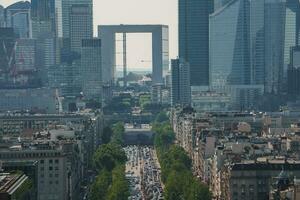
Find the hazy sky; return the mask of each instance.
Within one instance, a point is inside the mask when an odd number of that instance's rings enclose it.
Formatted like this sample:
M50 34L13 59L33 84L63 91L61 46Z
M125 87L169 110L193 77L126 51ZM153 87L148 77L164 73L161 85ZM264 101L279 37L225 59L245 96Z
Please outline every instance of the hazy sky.
M94 21L95 27L100 24L164 24L169 25L170 31L170 58L175 58L177 54L177 0L94 0ZM142 63L141 60L151 60L151 37L148 35L137 35L133 34L128 36L128 65L134 67L140 66L145 67L150 65L146 62ZM0 4L6 6L17 1L15 0L0 0Z

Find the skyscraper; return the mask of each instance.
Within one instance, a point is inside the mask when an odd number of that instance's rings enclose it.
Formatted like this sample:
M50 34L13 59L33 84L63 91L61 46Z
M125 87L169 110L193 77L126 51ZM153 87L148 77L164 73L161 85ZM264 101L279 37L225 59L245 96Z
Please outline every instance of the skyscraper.
M47 31L52 33L55 37L63 37L62 22L62 1L60 0L32 0L31 3L31 14L33 26L34 35L37 35L38 33L43 34L43 32Z
M4 7L0 5L0 27L4 27L5 25L5 20L4 11Z
M223 92L229 85L245 85L250 83L250 58L249 51L250 53L249 44L249 19L247 14L249 6L246 0L236 0L229 3L220 9L214 12L210 17L210 84L215 91Z
M82 39L81 60L81 65L83 86L83 90L84 96L90 99L96 99L100 100L102 91L102 78L101 57L101 40L99 39L84 39L83 41Z
M299 45L300 11L300 6L299 1L295 0L288 0L284 1L276 0L267 0L265 4L265 72L265 92L277 94L284 91L287 83L287 74L288 66L292 63L291 58L291 51L294 47Z
M290 62L290 52L292 47L298 45L300 16L299 7L299 2L296 0L289 0L285 1L277 0L268 0L264 1L258 0L236 0L227 3L210 15L210 83L213 89L219 90L231 85L264 85L265 93L272 93L276 94L280 92L280 88L284 86L284 76L286 76L287 67Z
M32 37L32 30L30 12L30 3L27 1L20 1L9 6L5 9L6 13L6 27L10 27L14 28L15 33L21 38L28 38Z
M81 47L83 38L84 39L91 39L93 36L93 25L92 6L93 5L85 3L87 4L75 4L71 5L70 10L70 36L71 50L76 52L81 53Z
M13 71L15 67L15 55L16 37L13 28L0 28L0 79L0 87L10 87L12 83L12 79L11 76Z
M179 0L179 57L187 61L190 65L190 70L191 86L209 86L209 15L213 9L213 1L209 0Z
M300 47L295 47L291 52L291 63L288 70L288 93L296 97L300 95Z
M190 105L191 101L191 97L190 76L190 67L188 63L181 59L174 59L171 62L171 105L177 105L175 104L186 105Z
M91 0L63 0L62 3L62 15L63 33L63 37L66 38L70 38L70 16L71 6L77 4L88 4L92 9L93 3L93 1Z

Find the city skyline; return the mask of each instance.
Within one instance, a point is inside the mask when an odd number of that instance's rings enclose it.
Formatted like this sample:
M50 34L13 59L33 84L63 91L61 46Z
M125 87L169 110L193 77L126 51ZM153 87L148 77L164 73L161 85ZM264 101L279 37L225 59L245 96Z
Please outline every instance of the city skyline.
M168 25L170 30L170 58L176 58L178 54L178 24L177 3L173 4L173 0L166 0L162 1L158 0L149 1L143 0L132 0L128 1L114 0L94 0L94 36L97 36L97 26L100 25L134 24L161 24ZM148 62L151 58L151 37L147 34L133 34L128 34L128 65L130 70L147 70L152 69ZM1 1L0 5L6 7L18 1L19 0L5 0ZM131 14L127 14L129 9ZM112 13L120 13L117 15ZM147 48L140 49L145 46ZM139 52L135 50L139 48ZM119 4L119 7L114 5ZM146 62L140 62L142 61L148 61Z

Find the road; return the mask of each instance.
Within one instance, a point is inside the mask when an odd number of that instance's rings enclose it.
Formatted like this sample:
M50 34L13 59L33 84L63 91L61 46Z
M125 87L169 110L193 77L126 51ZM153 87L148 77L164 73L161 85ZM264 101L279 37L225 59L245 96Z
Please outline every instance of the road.
M161 173L159 163L157 159L155 150L151 147L143 146L128 146L124 148L128 159L126 166L126 177L130 184L130 189L131 195L129 199L132 200L159 200L163 199L163 188L161 183L160 174Z

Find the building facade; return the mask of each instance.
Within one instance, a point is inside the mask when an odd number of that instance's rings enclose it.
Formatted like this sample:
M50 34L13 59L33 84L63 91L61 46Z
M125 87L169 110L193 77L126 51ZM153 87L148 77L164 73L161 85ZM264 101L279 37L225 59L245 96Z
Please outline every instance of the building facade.
M83 76L83 90L84 96L90 99L96 99L100 100L101 99L102 87L102 73L101 46L101 41L102 40L94 38L96 39L86 39L82 40L81 59L81 68Z
M179 57L183 59L190 64L190 82L192 86L209 86L209 15L213 10L213 1L205 0L201 1L195 0L180 0L179 3Z
M181 59L174 59L172 60L171 61L171 75L172 79L171 84L171 104L174 105L178 104L185 105L190 105L191 101L191 97L190 76L190 67L189 63L186 62Z
M6 15L6 27L10 27L14 28L15 34L20 38L31 38L32 36L31 16L31 12L30 10L31 6L30 2L26 1L27 2L20 1L9 6L5 9Z
M92 4L84 3L86 4L74 4L70 6L70 38L71 50L78 53L81 53L82 40L85 39L92 39L93 35L93 19Z

